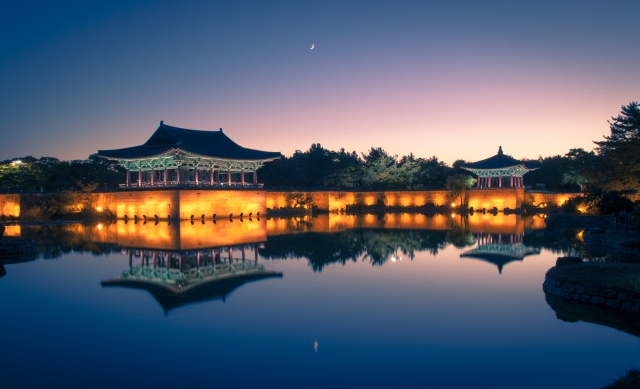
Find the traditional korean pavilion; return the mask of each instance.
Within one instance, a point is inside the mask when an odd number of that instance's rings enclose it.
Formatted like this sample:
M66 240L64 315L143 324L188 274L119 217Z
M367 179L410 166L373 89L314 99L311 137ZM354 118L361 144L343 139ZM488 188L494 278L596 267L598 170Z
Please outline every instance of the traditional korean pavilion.
M144 145L112 150L99 150L98 155L116 161L127 170L126 183L119 185L123 188L178 187L259 187L256 171L266 162L281 158L281 153L248 149L237 144L224 134L222 128L218 131L203 131L180 128L166 125L162 120L157 130ZM245 182L245 176L248 172L253 175L250 182ZM231 180L234 173L240 178L236 183ZM132 177L131 172L138 173ZM224 180L220 179L224 174Z
M470 171L478 176L477 185L478 188L506 187L524 187L523 175L530 171L539 168L523 162L504 154L500 145L497 155L480 161L461 166L464 169Z

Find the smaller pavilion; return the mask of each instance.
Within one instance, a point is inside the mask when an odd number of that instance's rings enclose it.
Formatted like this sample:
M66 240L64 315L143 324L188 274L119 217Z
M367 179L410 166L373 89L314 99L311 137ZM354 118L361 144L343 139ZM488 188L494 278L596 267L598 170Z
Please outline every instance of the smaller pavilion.
M257 170L267 162L281 158L280 152L269 152L245 148L235 143L223 133L222 128L218 131L203 131L180 128L166 125L162 120L157 130L143 145L119 149L98 151L99 156L118 161L126 170L126 183L120 185L121 188L210 187L220 188L239 187L262 187L257 181ZM245 181L245 173L252 174L251 182ZM240 179L235 182L231 179L234 173ZM137 177L132 178L130 172L135 172ZM223 174L224 180L220 179Z
M523 175L532 170L538 169L538 167L522 162L504 154L500 145L497 155L480 161L461 166L461 168L470 171L478 176L477 185L478 188L515 187L524 187Z

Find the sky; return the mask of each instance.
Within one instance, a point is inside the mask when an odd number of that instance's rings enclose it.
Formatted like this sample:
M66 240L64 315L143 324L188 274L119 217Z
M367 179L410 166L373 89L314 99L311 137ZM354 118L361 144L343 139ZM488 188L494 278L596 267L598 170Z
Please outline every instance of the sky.
M226 135L244 147L290 154L318 143L328 149L363 152L379 146L391 153L428 158L434 155L449 164L458 159L475 161L495 155L499 146L515 158L535 158L567 153L571 148L593 149L593 142L610 133L607 120L619 113L621 106L640 99L640 2L636 1L368 1L238 1L70 1L43 2L4 0L0 8L0 160L26 156L83 159L98 150L128 147L145 143L161 122L178 127L203 130L223 128Z

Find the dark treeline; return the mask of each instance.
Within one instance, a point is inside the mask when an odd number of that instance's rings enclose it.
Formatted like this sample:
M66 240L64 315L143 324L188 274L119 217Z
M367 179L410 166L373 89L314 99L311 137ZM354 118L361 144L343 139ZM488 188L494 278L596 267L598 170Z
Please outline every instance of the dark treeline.
M368 153L359 155L354 151L349 153L343 149L336 151L326 149L319 144L312 144L308 151L297 151L290 157L285 157L267 164L259 170L258 174L261 181L270 186L289 187L364 188L384 189L389 188L409 189L432 188L445 188L447 177L453 174L457 171L434 156L426 159L416 157L412 154L401 157L391 154L381 148L371 148Z
M125 170L114 161L99 157L94 154L83 160L62 161L51 157L34 158L29 156L0 162L0 190L8 191L43 192L83 191L104 190L112 190L118 188L118 184L125 182Z

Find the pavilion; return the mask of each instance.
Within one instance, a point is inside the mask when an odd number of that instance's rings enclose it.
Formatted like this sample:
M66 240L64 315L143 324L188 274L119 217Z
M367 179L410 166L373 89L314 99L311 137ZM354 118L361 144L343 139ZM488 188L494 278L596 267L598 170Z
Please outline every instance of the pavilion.
M470 171L478 176L477 185L478 188L514 187L524 187L523 175L532 170L538 169L538 167L522 162L504 154L500 145L497 155L477 162L462 165L461 168Z
M218 131L203 131L180 128L166 125L162 120L157 130L143 145L119 149L97 151L99 156L118 161L126 170L126 183L120 185L121 188L183 188L188 187L207 188L254 188L263 186L257 182L257 171L266 162L272 161L281 157L280 152L269 152L245 148L237 144L224 134L222 128ZM245 173L253 173L251 182L245 182ZM239 174L240 178L239 182L232 182L233 173ZM131 179L131 172L137 172L137 178ZM220 178L221 174L225 175L223 182Z

